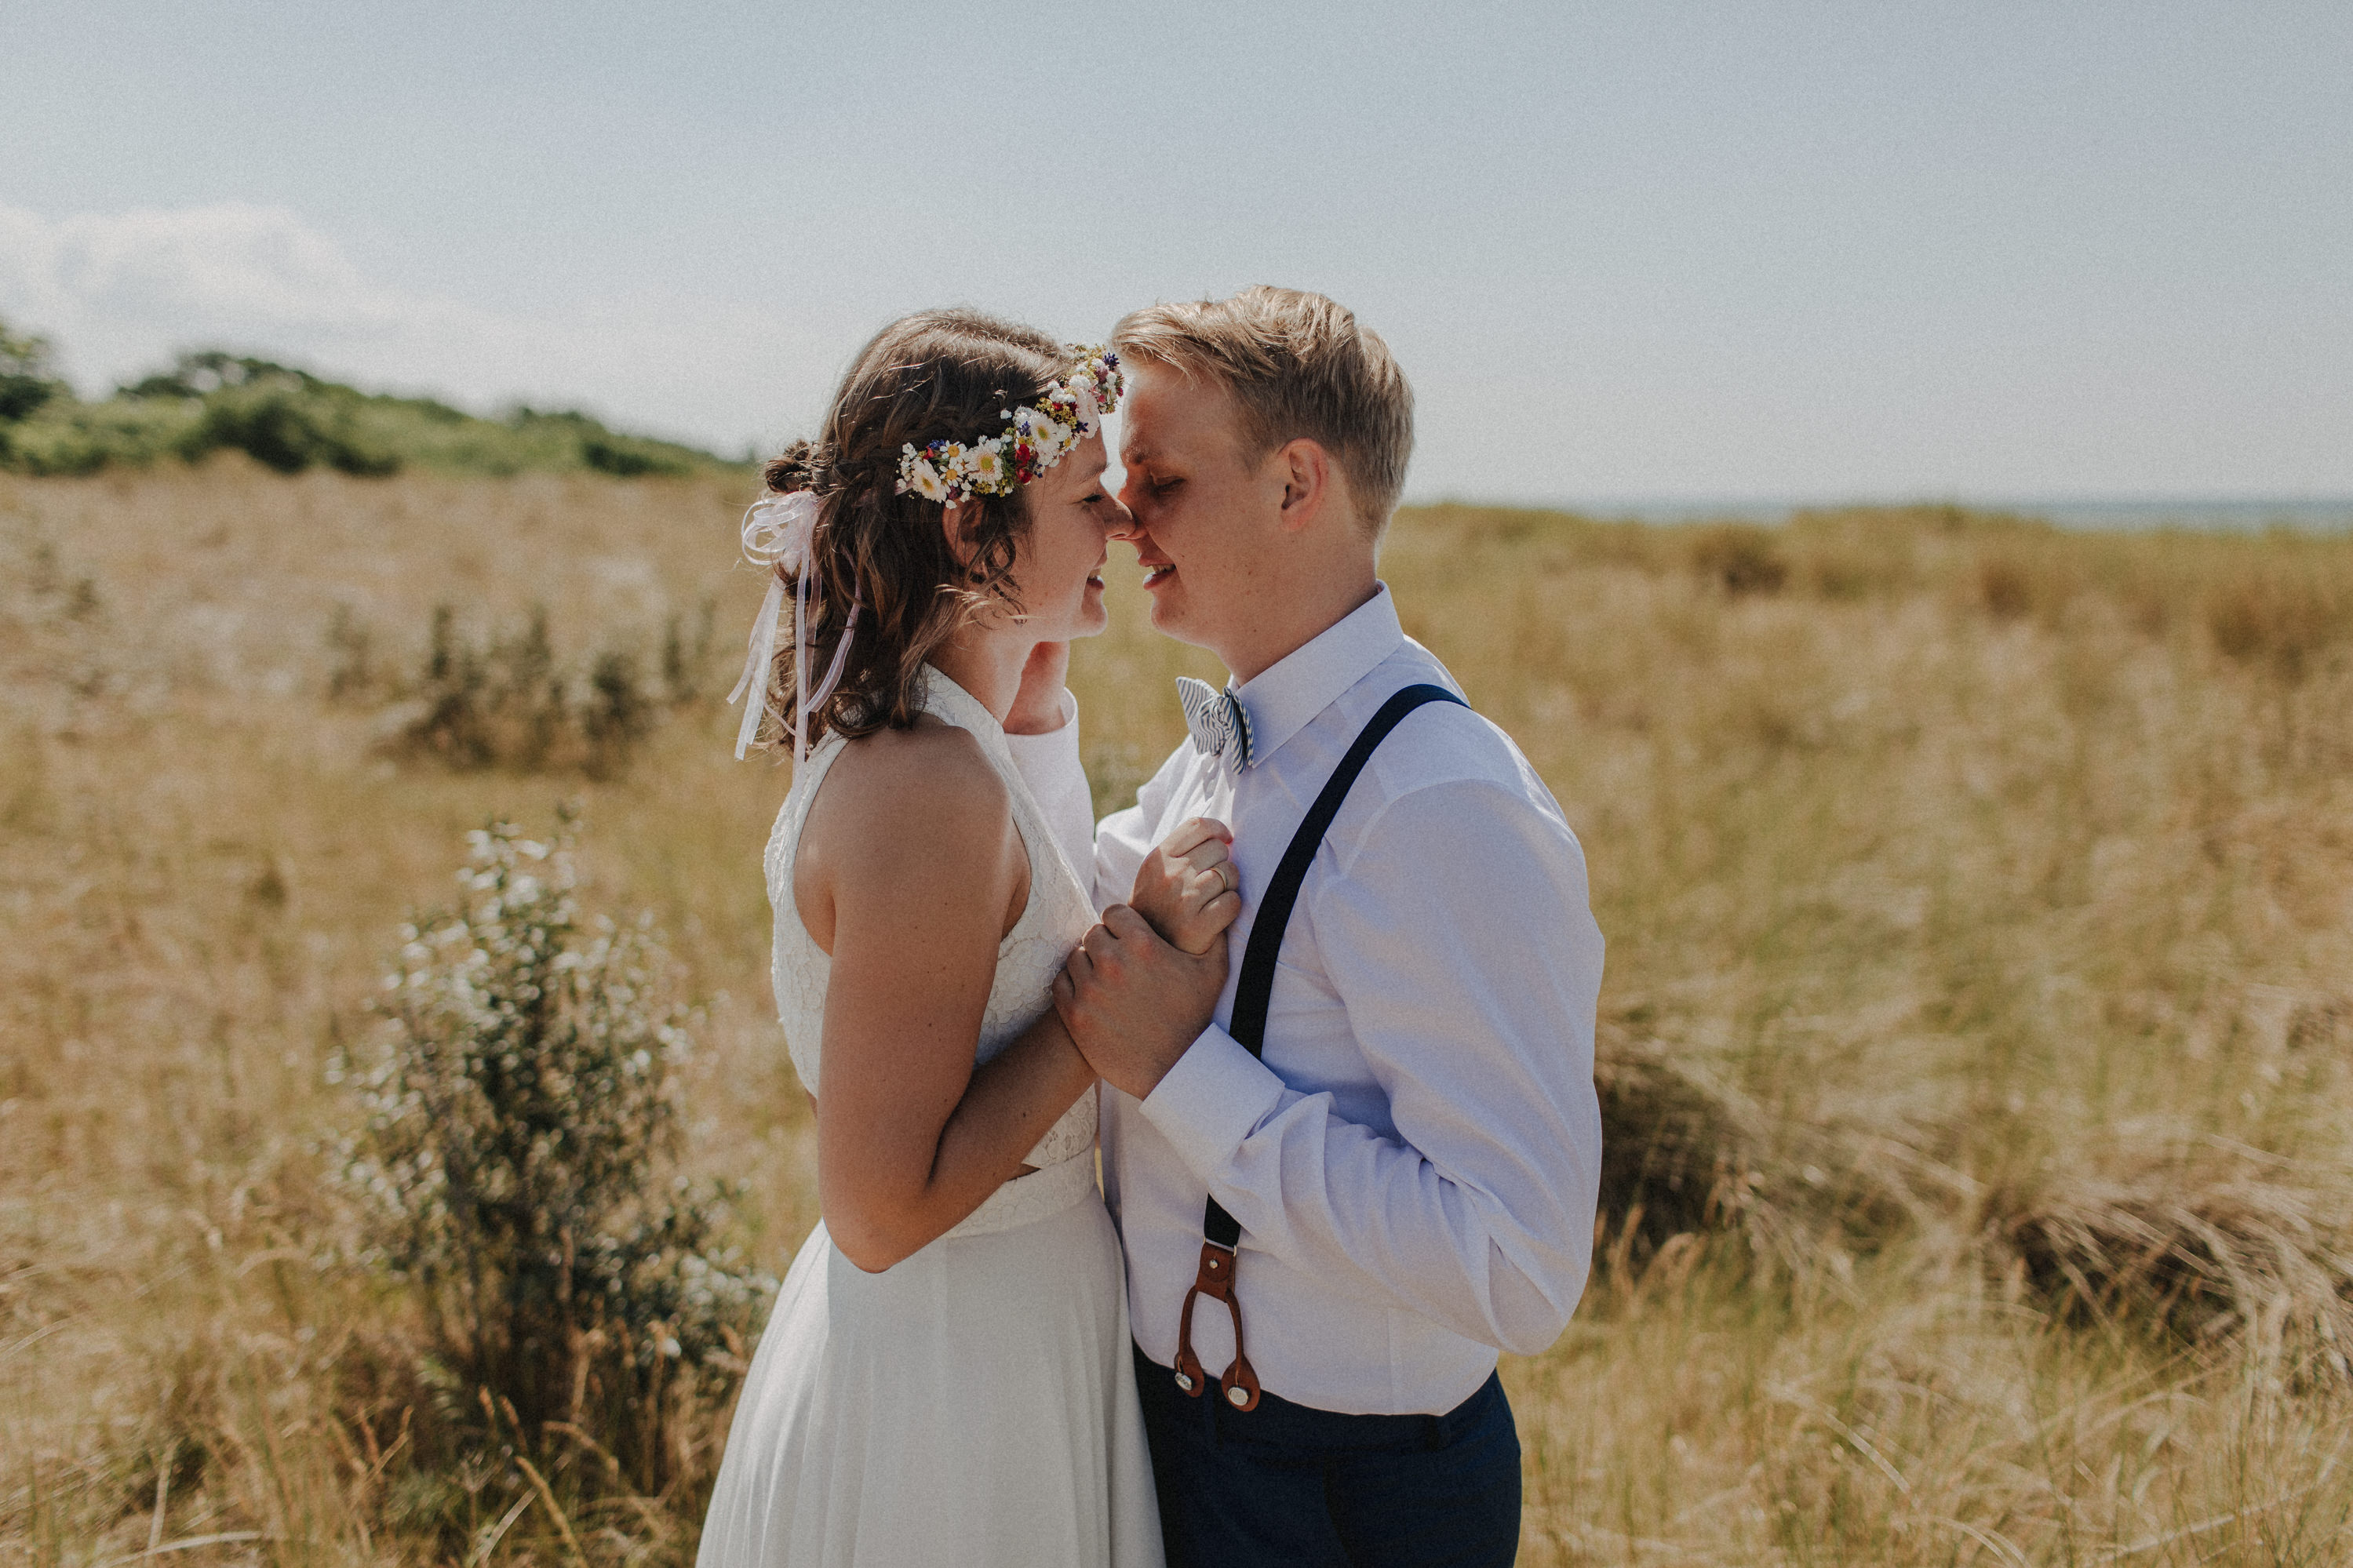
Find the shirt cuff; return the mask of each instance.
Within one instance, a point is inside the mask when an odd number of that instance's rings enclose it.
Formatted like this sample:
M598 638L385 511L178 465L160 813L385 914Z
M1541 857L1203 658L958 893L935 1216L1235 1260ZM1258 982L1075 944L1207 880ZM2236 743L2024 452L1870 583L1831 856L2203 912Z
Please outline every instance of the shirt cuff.
M1278 1106L1283 1087L1282 1079L1215 1023L1206 1028L1140 1104L1145 1119L1167 1139L1196 1176L1213 1186L1226 1172L1243 1140Z
M1079 713L1074 693L1066 688L1060 692L1057 705L1059 717L1054 728L1043 731L1004 731L1007 740L1016 743L1025 741L1067 740L1075 738L1074 722Z

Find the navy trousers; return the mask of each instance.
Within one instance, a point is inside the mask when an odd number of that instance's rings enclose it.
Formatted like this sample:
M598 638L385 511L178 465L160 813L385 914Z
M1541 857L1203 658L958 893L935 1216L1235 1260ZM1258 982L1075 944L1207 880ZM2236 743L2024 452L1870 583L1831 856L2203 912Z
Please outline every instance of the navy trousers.
M1521 1500L1520 1448L1511 1412L1498 1377L1493 1376L1463 1404L1441 1415L1351 1415L1315 1410L1263 1393L1258 1409L1245 1414L1229 1407L1214 1381L1199 1398L1188 1397L1175 1386L1172 1372L1134 1351L1134 1366L1155 1472L1169 1568L1500 1568L1516 1558Z

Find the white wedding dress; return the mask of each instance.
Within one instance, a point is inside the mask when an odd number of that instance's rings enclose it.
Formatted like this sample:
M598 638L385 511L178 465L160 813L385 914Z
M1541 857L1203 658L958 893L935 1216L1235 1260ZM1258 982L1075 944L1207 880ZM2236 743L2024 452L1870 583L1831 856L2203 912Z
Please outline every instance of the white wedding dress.
M1007 1183L955 1228L885 1272L866 1274L836 1249L820 1222L791 1266L740 1396L702 1539L697 1568L847 1568L850 1564L1156 1568L1163 1561L1156 1506L1132 1370L1122 1252L1096 1187L1095 1094L1085 1094L1026 1157L1036 1172ZM1093 919L1092 907L990 712L955 682L927 668L924 710L973 734L1004 782L1031 868L1028 905L1001 944L975 1059L985 1062L1013 1041L1050 1006L1050 983ZM793 861L809 805L845 742L829 735L803 761L764 857L774 920L773 982L790 1056L806 1088L820 1094L821 1025L830 961L806 932L792 897Z

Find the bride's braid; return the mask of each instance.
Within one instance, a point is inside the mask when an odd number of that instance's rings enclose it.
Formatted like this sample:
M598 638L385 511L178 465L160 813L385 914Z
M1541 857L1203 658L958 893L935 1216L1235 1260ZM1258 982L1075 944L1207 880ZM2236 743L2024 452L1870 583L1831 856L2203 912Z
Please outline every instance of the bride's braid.
M776 494L811 491L822 503L809 550L811 681L829 667L854 605L861 607L839 683L807 719L811 743L829 729L853 737L915 721L923 665L976 606L995 600L1016 608L1009 585L1018 539L1029 524L1024 494L974 497L962 508L974 558L961 565L946 546L939 505L897 490L902 451L944 439L972 443L1003 429L1006 410L1035 400L1068 369L1068 352L1048 335L974 310L921 311L891 324L871 340L845 377L817 440L796 441L765 466L765 486ZM790 712L797 636L782 637L769 673L772 712Z

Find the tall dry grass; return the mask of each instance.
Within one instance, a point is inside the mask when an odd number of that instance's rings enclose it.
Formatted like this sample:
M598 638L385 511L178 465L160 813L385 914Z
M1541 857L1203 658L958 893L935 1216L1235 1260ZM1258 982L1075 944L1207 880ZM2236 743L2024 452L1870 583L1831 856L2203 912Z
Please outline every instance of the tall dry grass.
M1531 1454L1530 1557L1574 1562L2340 1562L2353 1501L2345 1369L2353 1241L2353 540L2084 537L1939 512L1806 517L1787 531L1641 530L1461 510L1419 519L1389 553L1412 626L1462 671L1474 700L1520 736L1587 839L1611 962L1604 995L1605 1066L1678 1075L1774 1224L1709 1243L1628 1236L1565 1344L1514 1372Z
M1562 1345L1507 1367L1529 1461L1525 1556L1533 1563L2337 1563L2353 1510L2346 1307L2353 1248L2353 540L2082 537L1939 510L1820 515L1784 531L1648 529L1528 513L1432 508L1400 520L1383 565L1408 620L1546 773L1587 845L1610 955L1601 1026L1613 1143L1602 1268ZM676 708L617 776L449 769L401 750L398 692L332 694L358 627L379 668L416 669L442 602L485 637L545 605L556 658L660 642L714 597L723 631L749 616L759 582L728 567L739 497L722 481L284 479L230 463L191 474L0 485L0 1561L94 1565L174 1546L176 1563L382 1563L452 1560L415 1521L420 1426L412 1306L334 1255L353 1222L328 1177L333 1140L357 1113L323 1068L355 1031L405 911L444 900L463 831L499 813L544 826L561 798L585 801L584 895L595 908L654 910L702 1008L686 1084L691 1169L742 1181L761 1255L780 1266L815 1216L808 1121L768 1015L757 850L784 778L725 758L732 715L708 698ZM496 1454L436 1460L480 1508L459 1562L683 1562L724 1416L685 1424L679 1487L657 1499L518 1484ZM1149 635L1127 583L1114 583L1114 631L1076 658L1089 765L1105 804L1131 789L1181 732L1168 676L1215 665ZM724 689L725 635L688 684Z

